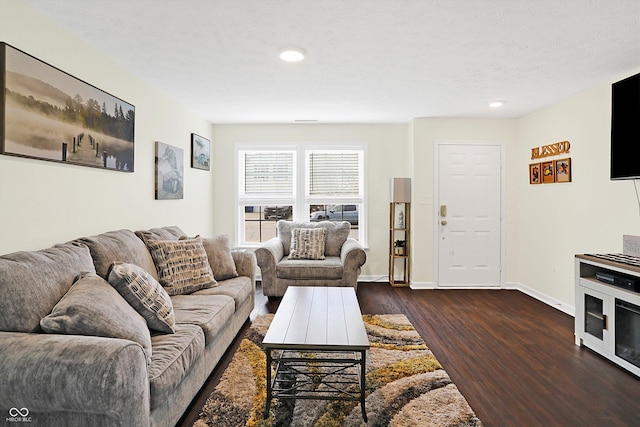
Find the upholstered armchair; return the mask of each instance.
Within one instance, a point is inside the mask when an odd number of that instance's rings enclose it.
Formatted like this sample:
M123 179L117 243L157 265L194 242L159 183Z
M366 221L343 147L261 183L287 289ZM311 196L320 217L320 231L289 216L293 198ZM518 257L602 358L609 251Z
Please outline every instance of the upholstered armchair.
M277 236L267 241L255 251L258 265L261 269L263 294L269 297L283 296L288 286L350 286L357 290L357 279L366 260L366 253L358 241L349 237L351 224L347 221L297 222L281 220L277 223Z

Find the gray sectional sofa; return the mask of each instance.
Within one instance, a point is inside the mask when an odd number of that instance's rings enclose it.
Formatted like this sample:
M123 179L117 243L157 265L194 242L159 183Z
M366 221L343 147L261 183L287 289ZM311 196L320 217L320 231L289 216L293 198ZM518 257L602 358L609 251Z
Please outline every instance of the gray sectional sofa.
M19 422L26 412L33 426L174 426L179 420L249 316L254 307L256 260L251 252L230 252L226 236L190 239L176 226L140 231L118 230L79 239L38 251L12 253L0 257L0 413ZM182 267L175 269L174 246L195 259L182 262ZM160 246L161 256L169 256L169 268L160 266L152 245ZM189 287L172 288L162 281L168 277Z

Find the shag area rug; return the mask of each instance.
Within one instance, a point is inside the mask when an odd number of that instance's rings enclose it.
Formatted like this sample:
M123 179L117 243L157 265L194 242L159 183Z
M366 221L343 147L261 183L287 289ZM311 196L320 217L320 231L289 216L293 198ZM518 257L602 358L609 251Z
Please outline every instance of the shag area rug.
M347 401L305 400L272 400L269 418L263 419L266 395L265 355L261 347L262 340L274 315L264 315L254 321L217 386L206 402L194 427L261 426L384 426L478 426L482 425L466 401L410 322L403 314L363 316L371 347L367 355L366 394L366 409L369 423L364 423L359 402Z

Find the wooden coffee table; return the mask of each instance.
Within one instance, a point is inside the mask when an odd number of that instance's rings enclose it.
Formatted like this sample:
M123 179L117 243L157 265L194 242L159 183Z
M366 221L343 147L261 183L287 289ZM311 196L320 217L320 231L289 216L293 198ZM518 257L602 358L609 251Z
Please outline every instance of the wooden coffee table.
M367 421L365 406L365 391L366 353L370 346L354 288L344 287L307 287L289 286L285 293L262 343L266 356L266 378L267 392L264 416L267 419L272 398L289 399L351 400L360 402L363 419ZM275 362L275 373L272 379L272 366Z

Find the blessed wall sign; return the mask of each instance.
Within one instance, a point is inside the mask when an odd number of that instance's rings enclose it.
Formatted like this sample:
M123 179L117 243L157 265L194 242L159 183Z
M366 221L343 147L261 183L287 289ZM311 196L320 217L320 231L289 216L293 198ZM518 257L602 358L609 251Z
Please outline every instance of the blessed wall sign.
M529 165L529 178L530 184L550 183L567 182L571 182L571 159L568 157L554 160L547 160L537 163L533 163ZM561 141L556 143L534 148L531 150L531 159L539 159L548 157L568 154L570 151L570 141Z
M553 144L537 147L532 149L531 159L543 158L557 155L569 153L570 149L570 141L561 141Z

